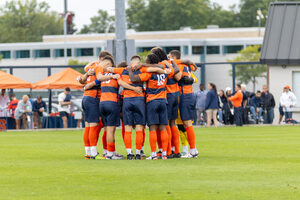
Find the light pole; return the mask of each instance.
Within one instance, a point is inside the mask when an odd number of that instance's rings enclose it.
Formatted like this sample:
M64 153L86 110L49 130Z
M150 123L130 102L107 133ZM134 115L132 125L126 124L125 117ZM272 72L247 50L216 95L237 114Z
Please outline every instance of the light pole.
M126 49L125 45L126 37L126 23L125 4L125 0L115 0L115 23L116 29L115 34L116 32L115 48L116 58L116 63L126 60Z
M67 20L69 14L71 14L67 12L67 0L64 0L64 54L65 64L67 64L67 50L66 46L67 40L66 42L67 38L66 38L67 36Z

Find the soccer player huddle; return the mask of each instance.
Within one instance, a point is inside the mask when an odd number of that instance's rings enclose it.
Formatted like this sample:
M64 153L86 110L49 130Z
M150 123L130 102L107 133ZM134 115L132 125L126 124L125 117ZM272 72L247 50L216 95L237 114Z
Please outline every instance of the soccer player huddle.
M193 158L198 156L198 152L195 144L195 133L192 125L195 114L195 99L192 86L196 79L191 72L196 71L197 67L193 62L181 59L180 51L174 50L167 55L160 47L154 47L146 58L145 63L142 63L141 59L137 54L131 58L130 63L122 62L116 66L113 57L109 52L105 51L100 52L99 57L99 61L92 62L85 66L85 74L77 80L84 85L84 96L82 102L82 107L84 112L85 120L84 140L86 159L121 159L124 157L117 153L115 146L115 135L116 127L120 126L120 121L122 121L122 134L123 140L127 153L127 160L141 160L145 155L144 151L145 133L145 126L149 126L149 141L151 150L151 154L147 159L151 160L175 158ZM105 129L102 138L103 150L103 154L99 154L97 150L97 145L101 129ZM134 156L132 149L132 141L131 136L134 129L136 136L136 152ZM181 139L184 154L180 153L179 137ZM176 121L181 125L176 126ZM157 153L157 144L159 150ZM189 152L187 144L190 148Z

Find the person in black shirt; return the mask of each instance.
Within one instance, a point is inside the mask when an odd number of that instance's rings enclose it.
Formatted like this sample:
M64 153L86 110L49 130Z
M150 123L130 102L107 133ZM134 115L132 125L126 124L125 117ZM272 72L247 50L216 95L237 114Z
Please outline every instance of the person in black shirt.
M33 128L42 128L42 122L43 112L45 112L47 108L46 105L46 104L42 99L42 97L38 95L37 98L37 100L33 102L32 111L33 109L34 117L34 125L35 127Z
M262 89L263 89L263 92L261 97L262 99L262 104L264 112L264 124L272 124L273 122L274 117L274 113L275 101L273 96L268 90L268 88L265 84Z

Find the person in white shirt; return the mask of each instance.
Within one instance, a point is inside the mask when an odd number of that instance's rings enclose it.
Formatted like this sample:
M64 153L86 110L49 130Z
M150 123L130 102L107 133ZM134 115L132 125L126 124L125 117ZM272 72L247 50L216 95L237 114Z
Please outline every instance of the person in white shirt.
M58 97L59 106L58 107L58 111L63 121L63 128L68 128L68 120L70 113L71 106L72 102L71 101L71 97L70 93L71 91L69 87L65 88L64 92L59 94Z
M296 97L292 91L291 93L291 89L290 86L285 86L284 88L284 92L282 94L280 98L280 103L283 109L284 114L285 116L285 120L293 118L292 117L293 106L294 107L296 105L297 101Z
M9 115L8 109L9 101L9 97L6 95L5 94L6 90L4 89L1 90L0 101L0 117L8 117Z
M16 122L16 129L20 129L20 120L23 119L23 123L24 129L27 129L27 113L33 112L32 111L32 106L27 95L24 95L21 101L19 101L17 108L16 108L14 116L15 116Z

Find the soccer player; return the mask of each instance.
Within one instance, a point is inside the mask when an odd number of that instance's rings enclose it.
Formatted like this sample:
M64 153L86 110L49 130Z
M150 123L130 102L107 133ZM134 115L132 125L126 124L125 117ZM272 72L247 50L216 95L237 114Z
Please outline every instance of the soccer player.
M127 160L131 160L134 158L134 154L132 152L132 139L131 141L132 128L135 127L136 133L136 153L135 160L142 160L141 153L143 142L143 131L146 121L146 114L145 97L144 93L140 94L128 89L124 88L123 93L124 91L123 110L123 117L125 128L125 134L124 139L127 152ZM129 73L128 69L120 68L109 68L108 71L122 75L121 76L122 80L131 85L143 89L143 82L137 83L132 83L130 80ZM141 63L141 58L137 55L132 57L130 63L129 70L136 65ZM158 68L153 68L149 67L151 68L143 69L147 72L156 72L165 73L165 70ZM139 70L133 72L133 75L137 75L143 73Z
M166 129L166 125L168 125L168 120L166 100L166 92L167 74L149 73L148 72L136 75L133 74L131 68L128 69L130 79L133 83L137 83L146 82L147 87L146 90L146 107L147 123L150 129L150 136L149 134L151 150L151 155L148 159L156 160L157 158L156 151L157 135L156 131L159 127L160 133L160 138L161 136L163 150L162 155L162 159L167 159L168 135ZM151 64L158 64L159 58L154 54L152 53L147 56L146 63ZM170 74L174 74L174 69Z
M91 159L96 159L97 154L98 155L96 146L98 142L99 134L102 128L102 122L100 121L99 102L101 94L101 89L100 85L95 85L91 88L84 90L84 96L82 102L82 106L85 118L85 129L83 139L84 139L85 151L86 153L85 158L88 159L93 158ZM78 77L78 81L82 84L87 84L95 82L97 79L95 74L95 70L99 67L107 67L105 66L101 66L100 63L105 57L111 55L108 51L102 51L99 55L99 62L93 62L87 65L86 65L84 69L86 73L82 77ZM98 156L97 159L101 159ZM108 65L108 63L105 64Z

